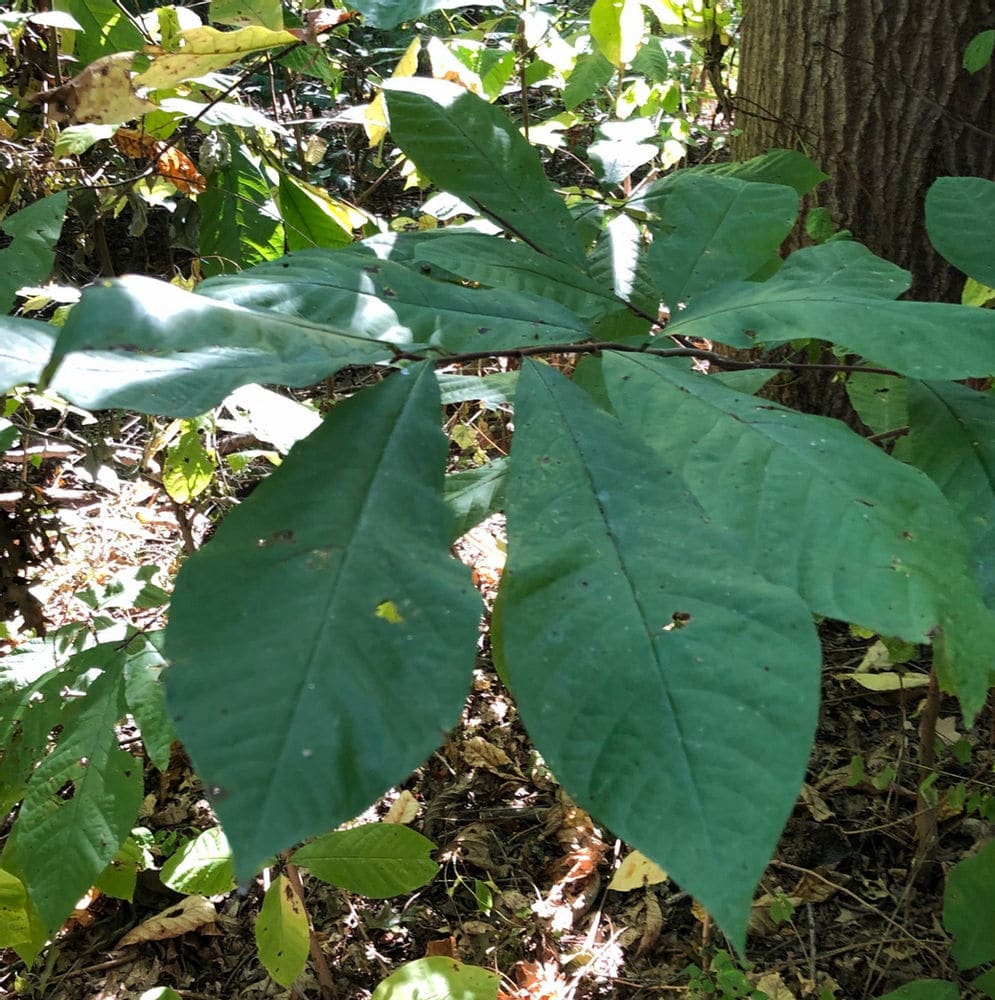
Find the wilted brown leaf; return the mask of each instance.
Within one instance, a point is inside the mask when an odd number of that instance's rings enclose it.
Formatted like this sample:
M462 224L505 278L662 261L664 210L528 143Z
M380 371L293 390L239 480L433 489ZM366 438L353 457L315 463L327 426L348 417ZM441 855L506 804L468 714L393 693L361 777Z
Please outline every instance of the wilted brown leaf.
M217 917L214 905L203 896L193 895L185 898L176 905L165 910L134 928L122 937L117 944L118 948L147 941L162 940L179 936L209 926L213 927Z
M383 822L403 825L411 823L418 815L420 804L413 794L407 790L402 790L398 797L392 804L383 818Z

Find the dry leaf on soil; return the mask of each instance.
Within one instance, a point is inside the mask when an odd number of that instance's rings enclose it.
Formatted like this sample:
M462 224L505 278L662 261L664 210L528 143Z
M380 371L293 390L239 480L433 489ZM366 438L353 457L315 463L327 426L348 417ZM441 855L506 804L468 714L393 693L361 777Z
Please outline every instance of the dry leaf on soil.
M215 924L217 915L214 905L203 896L193 895L185 898L175 905L148 919L124 935L117 944L118 948L147 941L162 940L180 936Z
M667 881L667 873L647 857L638 851L631 851L622 862L609 883L608 888L617 891L626 892Z
M420 808L420 804L413 794L407 790L402 790L398 797L391 805L383 818L383 822L403 825L411 823L417 816Z
M463 755L467 764L472 767L480 767L502 776L501 768L512 768L512 761L505 752L482 737L476 736L465 741L463 748Z

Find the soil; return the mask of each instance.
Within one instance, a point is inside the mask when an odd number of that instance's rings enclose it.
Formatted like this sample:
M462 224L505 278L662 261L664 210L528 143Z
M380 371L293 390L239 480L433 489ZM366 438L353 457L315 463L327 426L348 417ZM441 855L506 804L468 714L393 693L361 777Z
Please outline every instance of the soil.
M407 896L381 901L362 898L304 875L305 902L332 984L322 987L313 961L290 991L276 986L257 959L254 930L262 895L261 879L246 890L214 898L216 921L177 937L120 947L123 934L181 900L151 870L142 874L133 903L97 895L71 919L29 970L11 951L0 956L0 993L49 1000L136 998L154 987L170 986L185 998L366 998L400 964L430 954L450 956L500 972L502 997L524 1000L639 1000L679 993L703 997L702 982L712 982L714 996L743 996L747 980L720 988L728 944L695 902L669 879L621 891L608 887L629 849L572 803L544 765L519 721L513 699L493 672L486 631L463 718L435 754L363 818L381 819L391 808L436 844L440 872L427 886ZM942 702L933 799L937 808L939 840L922 853L918 715L925 687L873 694L851 678L871 644L839 623L823 622L824 680L820 725L804 787L757 894L748 941L748 981L772 999L878 997L908 981L928 977L960 982L940 920L945 872L991 834L991 825L976 815L992 795L993 715L989 708L972 730L964 730L954 702ZM30 467L30 492L58 511L60 536L37 548L31 588L52 625L93 615L73 594L110 581L127 566L158 564L168 579L186 547L203 539L222 498L201 501L197 510L176 508L156 486L134 475L145 427L134 419L114 428L102 480L84 472L88 448L82 443ZM164 774L148 765L143 825L187 837L214 822L199 783L178 745ZM502 524L496 516L461 540L458 549L490 602L502 569ZM911 676L929 670L923 658L905 665Z

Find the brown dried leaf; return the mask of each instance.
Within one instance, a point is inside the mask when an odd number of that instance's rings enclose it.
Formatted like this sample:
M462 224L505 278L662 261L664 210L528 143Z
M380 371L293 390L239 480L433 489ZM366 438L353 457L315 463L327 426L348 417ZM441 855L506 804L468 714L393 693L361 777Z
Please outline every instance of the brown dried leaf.
M512 766L512 761L505 752L482 737L476 736L465 741L463 745L463 756L468 765L472 767L479 767L500 774L500 768L508 768Z
M176 905L145 921L124 935L117 944L118 948L147 941L162 940L179 936L215 923L217 915L214 905L203 896L193 895L185 898Z
M834 817L834 814L820 794L809 783L803 783L800 794L801 801L805 805L813 819L819 822L823 822Z
M639 957L652 948L659 938L663 927L663 917L661 908L654 892L647 891L645 895L645 921L643 931L636 953Z
M420 804L413 794L407 790L402 790L398 797L392 804L383 818L383 822L403 825L410 824L417 816L420 808Z
M457 959L456 939L453 935L448 937L428 942L426 948L425 957L443 957Z

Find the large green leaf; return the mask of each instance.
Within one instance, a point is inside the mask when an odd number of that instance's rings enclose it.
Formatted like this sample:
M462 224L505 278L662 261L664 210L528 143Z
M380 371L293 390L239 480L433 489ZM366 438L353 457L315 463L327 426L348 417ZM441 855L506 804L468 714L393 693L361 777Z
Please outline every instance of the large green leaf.
M795 223L799 199L794 189L781 185L754 183L732 177L696 172L677 172L653 184L633 206L651 212L655 218L651 225L654 236L648 255L650 273L672 311L719 283L747 279L772 258Z
M736 177L743 180L784 185L794 188L800 197L807 194L828 177L813 162L798 151L776 148L745 161L707 165L691 169L716 175Z
M362 14L367 25L384 30L392 29L402 22L417 20L424 15L443 8L454 9L471 5L485 7L500 6L499 0L485 0L481 3L477 0L355 0L348 5Z
M588 270L592 279L631 307L622 308L592 324L592 334L599 340L617 340L629 338L644 338L659 313L660 295L650 277L643 232L640 226L627 215L619 214L604 226L588 259Z
M54 377L53 387L69 400L91 410L115 407L173 416L197 416L217 404L238 386L257 382L310 385L348 365L370 365L391 358L391 347L350 330L343 322L324 325L276 312L244 309L196 295L155 279L131 276L118 280L106 280L88 288L72 311L58 338L53 360L61 364Z
M813 735L818 703L820 654L809 613L795 593L766 581L739 553L739 543L707 519L680 479L643 443L554 370L528 362L516 393L516 429L506 496L509 560L502 582L496 644L524 722L534 742L568 792L617 834L662 865L710 910L737 946L742 947L752 894L798 792Z
M87 688L84 708L64 731L54 750L42 760L32 775L15 825L17 844L29 894L49 932L56 929L72 911L74 905L113 858L136 821L142 795L143 761L119 749L115 726L125 713L122 671L124 654L113 644L80 655L90 662L105 661L108 668Z
M415 254L415 261L426 261L470 281L490 287L517 291L550 299L566 307L584 319L593 319L624 307L624 303L580 268L549 257L522 243L516 243L492 236L480 235L459 235L422 244Z
M795 253L777 275L765 283L733 282L699 296L667 326L667 333L694 339L710 339L735 347L769 346L801 338L814 338L837 344L878 364L918 378L946 380L988 375L995 372L995 311L946 304L888 300L860 290L854 284L872 280L861 267L849 269L836 279L814 283L802 279L789 265L802 253L810 255L838 253L835 242Z
M989 607L995 608L995 396L990 392L977 392L957 383L932 382L926 383L908 380L910 460L938 485L960 518L967 532L984 598Z
M441 499L446 443L440 429L438 386L429 365L404 370L336 407L316 431L293 447L283 464L224 521L214 538L183 567L177 580L167 632L167 700L178 730L206 784L232 846L239 876L244 879L270 854L352 818L424 760L459 716L474 658L480 603L465 569L449 556L451 513Z
M166 710L161 674L165 664L159 649L163 640L162 630L150 633L142 633L131 636L128 645L129 655L124 666L125 696L128 710L140 728L143 745L152 763L163 773L168 769L172 745L177 738Z
M84 30L72 33L73 43L73 53L81 66L85 66L99 57L119 52L141 49L147 41L139 27L125 9L110 0L59 0L53 7L71 14Z
M0 393L16 385L37 382L49 358L56 338L57 328L47 323L15 317L0 316Z
M995 841L989 841L978 853L962 861L950 871L944 895L943 918L944 926L955 938L952 950L959 967L964 969L995 960Z
M476 207L508 232L543 253L569 263L583 265L583 252L567 208L544 174L538 152L525 140L504 112L461 87L444 81L411 78L387 82L385 89L392 138L437 185Z
M295 852L290 860L309 869L314 876L326 882L372 898L387 898L411 891L424 885L434 877L439 867L429 856L436 846L419 833L401 825L389 823L369 823L351 829L336 831L320 836Z
M995 232L995 184L992 180L978 177L944 177L936 180L928 191L925 206L927 232L932 243L942 256L965 274L986 286L995 287L995 254L992 243Z
M284 251L284 227L274 196L275 185L268 175L267 167L262 158L247 148L236 129L231 126L223 126L217 132L226 146L227 158L225 164L209 176L207 190L199 195L201 269L205 275L236 272L259 262L278 258Z
M975 636L995 636L995 621L980 601L961 524L936 485L914 468L899 463L833 419L803 414L733 390L708 377L687 373L661 359L609 353L604 359L605 383L614 410L623 422L641 434L666 463L679 471L711 519L736 533L738 557L805 597L812 611L916 642L927 642L941 627L958 651L957 662L946 666L967 713L974 714L984 700L994 656Z
M507 458L496 458L483 466L452 473L446 477L445 490L445 499L453 514L452 540L457 539L497 511L502 510L504 503L504 491L507 472Z
M253 268L241 275L210 280L201 285L200 292L213 299L256 310L267 310L403 346L423 343L447 352L497 350L528 345L571 342L589 337L588 330L576 316L558 303L513 290L479 290L434 280L402 264L376 258L366 251L313 249Z
M370 1000L496 1000L501 983L498 974L482 967L462 963L452 958L440 956L431 956L410 962L402 966L379 984Z
M15 294L22 286L41 285L50 278L55 258L54 247L59 238L68 203L68 192L62 191L35 202L6 219L0 227L11 239L10 244L0 251L0 314L9 312L15 300Z

